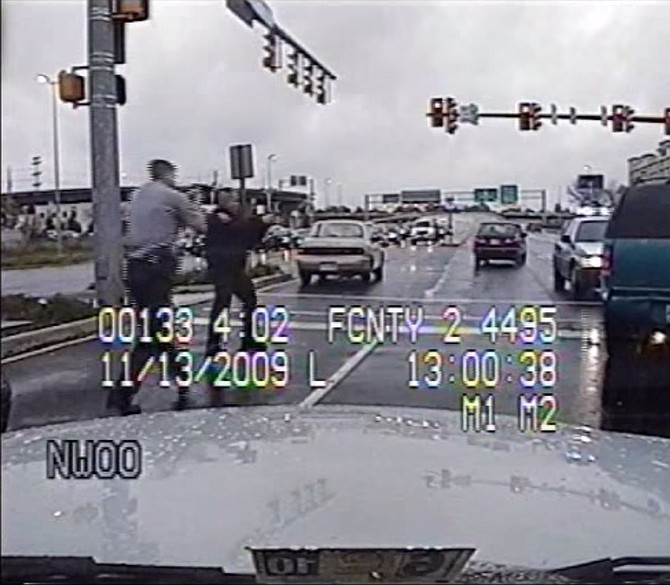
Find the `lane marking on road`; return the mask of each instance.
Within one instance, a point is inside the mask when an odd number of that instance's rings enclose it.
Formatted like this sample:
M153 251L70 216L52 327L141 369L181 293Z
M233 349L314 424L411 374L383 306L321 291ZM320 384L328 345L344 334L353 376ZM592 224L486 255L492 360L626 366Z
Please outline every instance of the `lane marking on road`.
M326 332L328 329L327 323L323 322L295 321L290 321L287 326L291 329L298 331L309 331ZM586 333L584 328L577 329L557 329L557 337L565 339L582 339ZM444 335L446 331L446 326L438 326L428 325L419 327L418 335ZM487 336L477 327L459 327L458 334L462 336ZM209 319L205 317L195 317L193 320L193 325L204 326L209 323ZM397 330L399 334L408 334L412 331L407 326L399 326ZM229 325L235 327L242 327L242 321L238 319L231 319ZM391 328L387 327L385 332L390 332Z
M328 379L323 387L316 389L297 405L301 408L311 408L321 400L347 377L372 353L379 343L376 340L364 346L342 364Z
M388 301L398 303L412 304L463 303L475 305L488 305L509 304L517 306L527 305L552 306L597 307L602 307L602 303L594 301L579 302L566 300L552 301L545 298L539 299L522 299L518 297L509 299L484 299L461 298L457 297L447 298L418 299L410 297L381 296L373 295L352 295L344 291L337 291L332 294L292 293L269 293L268 297L291 298L297 301L314 299L315 300L328 300L334 305L336 300L344 298L348 301L358 300L372 302L383 302ZM263 290L258 294L265 294Z
M0 361L0 365L5 365L33 357L60 350L61 349L97 339L99 334L95 334L58 343L15 355L4 358Z

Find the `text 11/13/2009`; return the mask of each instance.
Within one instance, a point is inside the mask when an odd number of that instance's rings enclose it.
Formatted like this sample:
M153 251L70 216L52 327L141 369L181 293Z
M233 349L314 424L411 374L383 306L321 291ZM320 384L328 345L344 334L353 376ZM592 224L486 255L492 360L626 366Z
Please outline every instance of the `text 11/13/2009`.
M195 383L206 382L217 388L234 388L251 387L261 389L283 389L289 384L290 372L290 358L285 350L278 349L270 351L242 352L231 353L226 351L220 351L214 356L195 356L191 351L185 350L178 352L174 358L179 372L173 379L177 386L186 388ZM135 385L131 375L131 353L126 351L117 356L112 352L108 351L102 353L102 387L111 388L115 386L115 382L112 378L113 360L117 358L121 361L122 371L119 383L121 387L131 387ZM143 365L137 376L137 383L142 383L151 373L157 373L159 378L158 387L171 387L171 371L170 354L163 352L156 357L150 356Z

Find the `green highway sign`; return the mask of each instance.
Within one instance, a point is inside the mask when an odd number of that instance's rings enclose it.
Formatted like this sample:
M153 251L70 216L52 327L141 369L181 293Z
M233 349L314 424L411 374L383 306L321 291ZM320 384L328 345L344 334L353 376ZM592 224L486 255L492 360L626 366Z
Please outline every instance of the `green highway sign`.
M501 185L500 188L500 194L501 204L514 204L518 203L519 196L518 195L518 185Z
M498 199L498 188L475 188L474 191L474 201L478 203L492 202L496 202Z

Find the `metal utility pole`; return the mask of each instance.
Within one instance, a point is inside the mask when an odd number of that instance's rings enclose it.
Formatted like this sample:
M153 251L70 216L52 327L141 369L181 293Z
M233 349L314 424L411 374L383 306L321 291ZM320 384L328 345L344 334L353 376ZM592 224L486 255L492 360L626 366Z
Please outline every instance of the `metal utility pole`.
M277 156L276 154L270 154L267 158L267 179L266 202L266 206L267 208L266 213L272 213L272 163L276 160Z
M116 109L117 101L114 62L115 58L114 27L112 17L112 0L88 0L88 51L90 114L90 141L94 234L96 294L99 306L122 306L124 291L122 272L122 233L121 196L119 183L118 136Z

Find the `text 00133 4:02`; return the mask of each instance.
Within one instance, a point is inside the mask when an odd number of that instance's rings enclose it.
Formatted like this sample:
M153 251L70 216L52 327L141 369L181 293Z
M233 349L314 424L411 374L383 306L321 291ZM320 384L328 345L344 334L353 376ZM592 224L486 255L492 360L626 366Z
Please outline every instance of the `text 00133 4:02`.
M59 477L63 479L111 479L115 478L130 479L136 479L142 474L142 448L140 442L136 440L127 440L115 441L111 440L47 439L46 444L46 472L47 478L52 479Z
M187 345L191 343L194 333L193 327L194 323L193 310L189 307L161 307L157 309L149 309L145 308L138 311L132 307L126 306L121 308L109 307L102 307L97 314L98 338L102 344L113 344L131 345L136 342L149 343L153 342L152 327L152 320L161 325L155 333L156 341L163 343L177 343Z
M543 433L552 433L557 431L556 417L558 409L558 404L554 393L537 394L539 393L527 394L520 393L517 400L517 425L520 432ZM491 393L483 395L477 393L473 395L461 394L461 428L464 433L473 430L477 432L496 432L495 396Z

